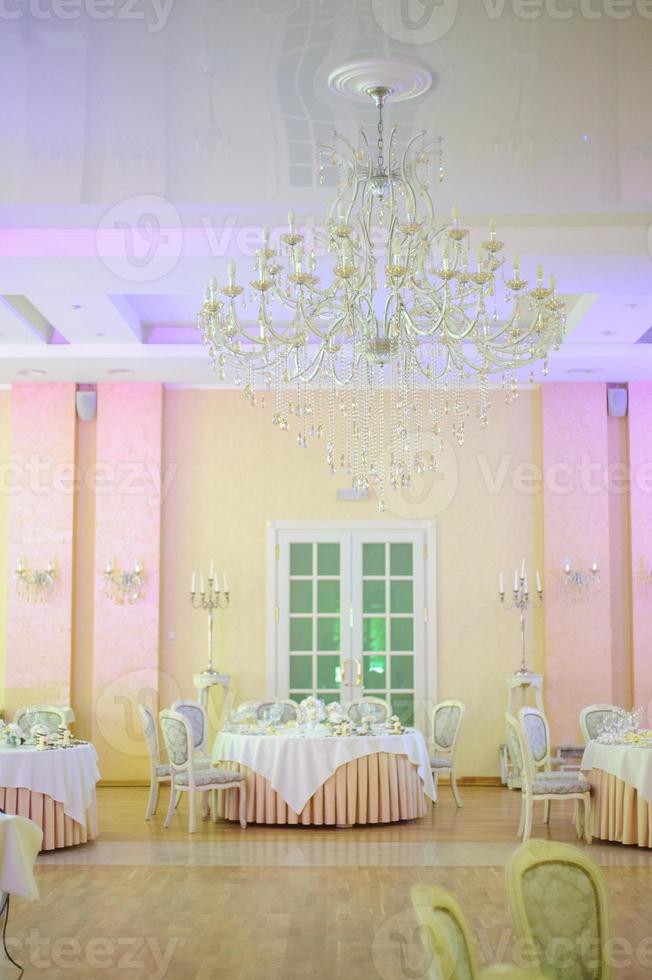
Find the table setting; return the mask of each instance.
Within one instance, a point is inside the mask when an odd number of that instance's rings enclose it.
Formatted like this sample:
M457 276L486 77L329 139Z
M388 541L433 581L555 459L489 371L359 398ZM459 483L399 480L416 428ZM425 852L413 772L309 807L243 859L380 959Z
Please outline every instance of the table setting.
M216 738L212 753L213 764L242 771L248 782L248 822L259 823L350 826L354 824L379 823L413 819L425 813L427 796L434 801L435 791L426 743L420 731L402 726L396 715L383 724L363 716L359 725L348 720L344 708L334 701L327 706L314 697L300 704L298 720L280 724L271 713L266 721L258 721L254 715L231 718ZM226 798L222 803L223 817L236 820L234 804Z
M39 826L43 833L42 849L46 850L83 843L97 836L96 803L96 784L100 777L96 750L91 743L76 738L66 726L60 725L54 733L41 723L23 728L11 723L0 728L0 808L7 813L27 817Z
M586 773L593 787L593 837L646 847L652 847L652 746L652 731L641 727L643 712L640 708L629 712L622 710L613 712L606 720L597 736L586 745L580 768Z

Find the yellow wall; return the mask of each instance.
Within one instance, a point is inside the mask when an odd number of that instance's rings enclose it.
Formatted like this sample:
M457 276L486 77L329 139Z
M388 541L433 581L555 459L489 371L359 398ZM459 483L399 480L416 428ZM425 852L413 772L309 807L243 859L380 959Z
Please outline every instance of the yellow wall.
M7 621L7 600L9 584L8 563L8 531L9 493L7 492L8 474L4 468L0 485L0 691L2 691L2 700L1 705L4 710ZM11 396L9 390L0 389L0 465L5 467L10 458L10 400Z
M328 478L322 443L300 451L292 436L272 427L270 411L252 410L235 391L169 389L164 392L161 547L160 705L182 696L193 697L192 673L204 667L206 652L206 618L190 607L188 592L192 569L206 568L212 556L228 574L232 590L231 608L217 617L217 664L232 677L237 699L266 693L266 524L272 520L325 521L435 519L437 524L439 698L459 697L467 703L467 719L460 746L461 774L481 776L496 775L506 699L505 675L519 665L519 646L517 613L500 608L497 597L497 572L502 567L509 587L514 566L524 555L530 568L542 566L541 491L527 493L529 472L514 470L520 463L541 463L540 397L538 391L522 393L515 405L505 406L499 392L494 392L490 427L484 433L470 417L466 445L443 453L443 478L417 483L409 499L388 495L386 514L379 514L376 501L346 503L335 501L336 487L346 485L346 477ZM93 553L94 511L92 496L84 491L76 502L73 643L73 702L81 735L89 733L92 717L93 577L97 571ZM7 493L0 493L0 632L5 662L7 571ZM530 667L543 668L543 623L541 613L533 613L529 622ZM86 423L77 430L77 463L84 469L95 456L95 427ZM0 391L0 461L9 455L9 392Z
M271 424L269 413L247 407L238 392L167 390L164 411L164 480L171 480L164 502L162 523L161 700L193 695L191 673L202 668L205 660L205 615L190 608L188 592L191 573L214 557L219 568L227 569L232 589L231 609L217 618L218 667L231 675L237 699L264 695L266 682L265 616L266 524L272 520L350 521L436 518L437 526L439 697L457 697L467 702L467 722L460 746L461 774L494 775L498 773L498 745L503 739L506 698L505 675L520 664L517 613L500 608L497 596L498 570L503 567L508 583L519 558L542 569L541 493L520 492L513 480L515 465L541 461L540 401L538 392L522 393L515 405L506 406L498 392L494 393L490 427L483 433L470 418L465 446L447 454L445 479L423 483L412 491L417 502L388 496L388 512L379 515L377 501L346 503L335 500L335 492L347 479L328 478L321 444L300 451L291 434L278 432ZM530 616L530 666L539 670L543 667L542 617L539 612ZM500 481L502 459L504 482L491 492L491 478ZM526 489L528 472L516 471Z

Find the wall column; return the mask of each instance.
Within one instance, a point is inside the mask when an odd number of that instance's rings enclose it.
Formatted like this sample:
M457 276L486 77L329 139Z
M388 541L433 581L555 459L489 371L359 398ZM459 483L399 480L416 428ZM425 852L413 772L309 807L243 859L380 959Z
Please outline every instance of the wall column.
M73 549L73 509L75 482L75 384L39 384L35 385L13 385L11 392L11 470L6 476L6 491L9 495L7 634L5 718L10 720L16 708L35 703L70 704L71 688L72 555ZM45 569L49 560L55 561L58 577L51 599L44 603L31 604L18 596L13 576L19 557L33 569Z
M546 661L546 691L547 709L554 741L576 743L579 738L578 716L581 708L593 702L610 701L612 694L612 663L611 644L609 464L605 384L546 383L542 388L543 440ZM585 602L571 602L565 593L562 570L565 557L570 559L573 567L587 569L595 557L599 565L602 587Z
M105 780L144 779L148 775L147 751L140 732L137 705L140 700L157 712L159 627L159 564L160 550L162 386L158 384L99 384L96 441L95 572L95 605L93 627L93 691L94 699L93 740L100 756L100 770ZM111 559L123 570L132 570L136 559L142 562L148 579L145 597L132 604L117 604L105 595L103 571Z
M647 713L647 725L652 723L652 582L643 580L642 573L652 571L652 382L636 382L629 385L629 444L631 475L631 554L632 576L633 704L644 708Z

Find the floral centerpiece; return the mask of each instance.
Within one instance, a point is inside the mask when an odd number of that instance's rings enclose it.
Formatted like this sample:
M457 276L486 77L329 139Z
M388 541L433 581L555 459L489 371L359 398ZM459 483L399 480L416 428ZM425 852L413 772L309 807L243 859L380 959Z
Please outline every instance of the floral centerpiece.
M16 723L10 723L1 730L0 737L7 745L14 747L18 747L26 741L26 736L22 729Z
M300 714L303 721L313 726L326 719L326 709L324 701L313 696L309 696L299 703Z

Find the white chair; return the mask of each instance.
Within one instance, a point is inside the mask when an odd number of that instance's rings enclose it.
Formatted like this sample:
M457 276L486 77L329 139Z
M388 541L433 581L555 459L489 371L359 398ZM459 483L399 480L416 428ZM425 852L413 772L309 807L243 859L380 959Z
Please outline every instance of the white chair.
M585 743L595 739L600 733L605 723L611 717L619 713L623 710L617 706L609 704L598 703L586 707L580 712L579 721L581 730Z
M189 796L189 833L195 833L195 800L196 792L201 792L202 810L202 818L207 820L209 813L208 794L211 793L211 807L214 819L217 823L216 791L237 790L239 794L239 814L241 827L246 828L246 784L244 776L239 772L213 767L202 769L196 769L195 760L193 734L190 722L182 713L172 710L162 710L159 715L160 722L170 766L172 788L169 807L164 826L169 827L174 811L177 792L187 792Z
M184 715L190 724L192 730L195 755L195 768L205 768L211 765L207 747L208 739L208 718L206 709L201 703L193 700L179 699L172 704L171 709Z
M276 699L274 700L264 701L259 704L257 710L257 719L264 722L270 722L278 714L278 723L285 724L299 719L299 707L296 702L289 700Z
M514 966L502 965L479 969L474 942L466 919L456 899L448 892L437 886L417 885L411 889L412 904L421 927L419 933L429 955L428 980L482 980L497 977L513 980L543 980L543 975L537 971L525 971ZM418 950L421 957L424 951ZM420 971L418 976L425 976Z
M390 716L390 709L388 703L382 699L370 696L358 699L351 702L346 709L349 720L359 726L365 717L369 717L374 724L381 724L387 722Z
M579 805L575 806L575 823L578 836L584 835L587 842L591 842L590 826L591 806L591 787L585 777L562 773L547 773L535 774L534 760L527 737L520 722L512 714L506 713L507 733L507 741L511 757L521 778L521 813L518 834L526 842L529 838L532 827L534 802L539 801L572 800L583 804L583 815ZM544 817L546 824L549 819L549 807L547 807Z
M455 758L457 743L465 711L465 707L462 702L455 700L446 700L437 704L433 710L432 721L432 739L434 747L434 753L430 760L430 765L436 786L438 774L443 773L449 774L451 788L457 808L462 806L457 785L455 770Z
M536 964L547 978L562 980L593 978L597 980L610 980L612 973L610 958L607 954L611 945L608 902L602 875L595 863L586 853L571 845L537 840L532 840L512 853L506 865L506 882L515 940L526 943L528 948L533 950Z
M19 726L26 736L30 735L31 729L35 724L45 726L50 734L54 734L60 725L68 726L76 720L74 712L71 707L40 704L17 709L14 715L13 722Z
M159 788L162 783L171 783L170 765L161 763L156 719L152 711L142 704L138 704L138 710L148 750L150 761L150 793L146 811L145 820L150 819L156 812L159 796Z

